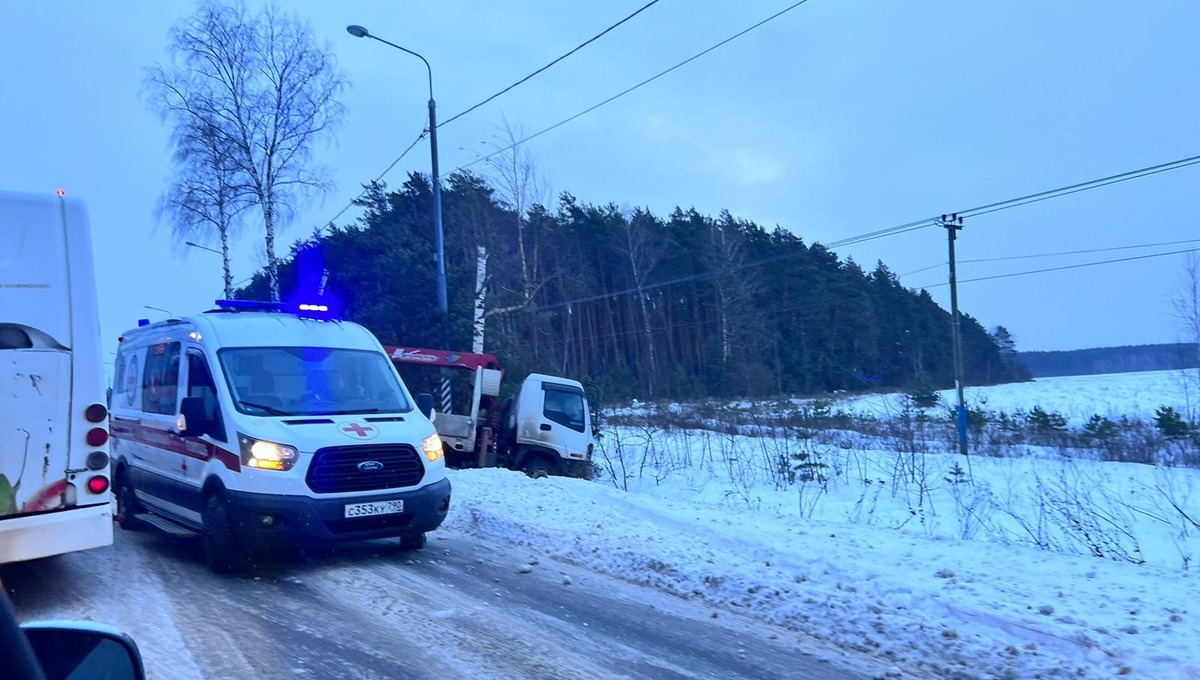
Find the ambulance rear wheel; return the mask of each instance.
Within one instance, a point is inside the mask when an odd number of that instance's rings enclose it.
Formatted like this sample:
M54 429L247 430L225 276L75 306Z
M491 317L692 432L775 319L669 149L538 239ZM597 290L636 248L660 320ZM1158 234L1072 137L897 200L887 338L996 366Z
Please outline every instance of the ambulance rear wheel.
M235 534L226 504L219 494L214 494L208 499L203 516L203 528L202 539L205 558L213 572L221 574L233 574L242 572L249 568L249 555Z
M143 527L144 523L136 516L140 509L128 472L122 469L118 476L116 497L117 503L117 518L119 526L124 530L137 530Z
M400 549L403 551L413 551L422 549L426 546L427 537L425 532L416 532L418 533L407 534L400 537Z

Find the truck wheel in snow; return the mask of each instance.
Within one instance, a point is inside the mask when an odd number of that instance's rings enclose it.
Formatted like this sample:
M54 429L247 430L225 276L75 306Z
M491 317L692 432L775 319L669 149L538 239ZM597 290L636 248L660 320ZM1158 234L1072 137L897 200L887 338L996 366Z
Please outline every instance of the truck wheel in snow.
M203 531L202 538L205 557L211 569L217 573L230 574L245 571L249 566L248 554L235 535L225 502L220 496L215 494L208 499L203 516Z
M135 516L141 509L127 471L122 470L118 480L117 503L117 517L119 526L125 530L138 530L145 524Z
M425 548L427 538L425 532L419 532L412 534L407 534L400 537L400 549L403 551L413 551Z
M540 457L535 457L526 463L524 467L524 472L530 477L536 479L548 477L551 475L552 467L548 461Z

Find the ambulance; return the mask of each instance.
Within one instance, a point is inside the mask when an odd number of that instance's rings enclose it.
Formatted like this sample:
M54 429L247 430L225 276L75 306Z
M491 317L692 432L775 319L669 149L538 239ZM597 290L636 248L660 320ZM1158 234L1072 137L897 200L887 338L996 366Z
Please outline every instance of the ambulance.
M142 324L120 337L111 403L113 481L119 526L129 530L149 525L178 536L200 535L207 563L218 573L241 572L256 556L288 545L399 537L401 549L419 549L447 515L451 492L440 439L427 415L417 405L376 338L362 326L334 319L325 303L285 304L219 300L214 309L194 316Z

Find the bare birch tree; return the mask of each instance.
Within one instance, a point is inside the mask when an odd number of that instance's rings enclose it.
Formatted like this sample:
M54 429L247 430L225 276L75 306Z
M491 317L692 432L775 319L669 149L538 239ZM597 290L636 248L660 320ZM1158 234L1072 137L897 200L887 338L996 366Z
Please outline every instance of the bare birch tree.
M219 244L223 265L223 292L226 299L232 298L233 280L230 262L230 236L240 225L239 215L250 205L250 189L240 182L236 168L217 130L211 125L198 119L175 127L172 141L176 163L169 186L158 203L159 219L169 219L174 237L181 243L193 238L207 242L215 234Z
M346 83L328 50L317 46L310 28L297 18L269 7L252 16L241 3L229 4L208 0L192 15L170 30L170 62L150 68L148 80L156 107L176 128L200 121L214 129L238 177L249 190L262 214L267 274L273 298L279 299L278 262L275 250L276 234L303 200L328 188L327 170L312 161L315 143L333 134L342 120L343 108L336 98Z
M535 205L545 204L549 192L537 170L531 154L527 148L518 144L521 138L521 131L513 127L504 119L500 132L502 136L496 145L498 152L486 157L485 163L489 169L488 177L497 188L497 196L513 210L516 221L517 255L520 268L522 306L528 306L542 283L539 274L538 240L526 232L528 211Z
M1183 284L1173 297L1172 302L1173 309L1185 342L1190 346L1194 358L1200 361L1200 258L1194 253L1189 253L1187 257ZM1195 423L1198 415L1195 401L1200 393L1200 368L1196 368L1190 379L1184 371L1183 385L1188 404L1188 420Z
M631 210L627 208L622 211L623 221L620 244L629 262L631 275L636 288L641 320L641 329L646 346L648 366L646 372L648 397L652 399L656 396L656 380L658 373L658 363L649 307L649 299L646 289L653 271L661 261L666 251L666 245L654 230L653 217L647 210Z

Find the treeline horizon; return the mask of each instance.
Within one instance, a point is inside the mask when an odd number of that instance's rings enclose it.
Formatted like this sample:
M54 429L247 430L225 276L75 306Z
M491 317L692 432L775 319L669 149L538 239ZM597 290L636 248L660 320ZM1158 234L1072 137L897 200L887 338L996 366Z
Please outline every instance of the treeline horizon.
M943 388L954 384L949 314L924 290L906 289L881 260L871 270L778 226L772 231L724 211L715 217L679 207L662 217L645 209L586 203L564 192L551 207L536 199L517 174L498 181L502 192L478 175L462 172L447 177L442 191L449 314L442 320L437 304L432 185L426 176L413 172L397 190L372 182L357 203L364 213L352 224L330 227L294 244L278 271L285 297L321 294L337 301L343 317L366 326L385 344L436 348L445 333L450 349L468 352L472 346L477 264L483 248L487 258L485 351L498 355L509 374L540 372L580 379L599 401L717 397L757 397L921 386ZM969 314L961 314L964 377L968 384L980 385L1028 379L1011 335L1000 326L990 332ZM236 297L269 300L268 277L261 271Z

